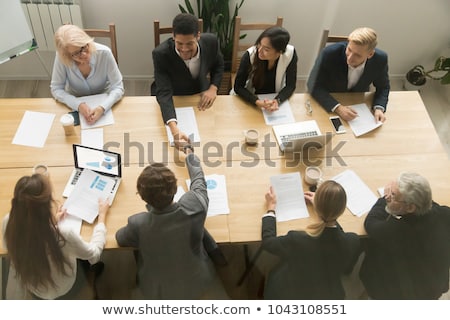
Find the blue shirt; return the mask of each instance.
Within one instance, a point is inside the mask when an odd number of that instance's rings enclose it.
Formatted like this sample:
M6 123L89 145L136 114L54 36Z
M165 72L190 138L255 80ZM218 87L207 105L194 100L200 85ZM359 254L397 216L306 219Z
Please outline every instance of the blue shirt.
M118 101L122 98L124 91L122 76L110 49L102 44L94 43L97 52L92 53L90 61L91 72L87 78L84 77L74 61L71 66L64 65L60 59L57 52L55 59L50 87L52 95L56 100L65 104L74 110L78 110L78 106L83 102L83 96L92 95L102 93L108 93L107 97L100 105L107 111ZM98 106L91 106L94 108Z

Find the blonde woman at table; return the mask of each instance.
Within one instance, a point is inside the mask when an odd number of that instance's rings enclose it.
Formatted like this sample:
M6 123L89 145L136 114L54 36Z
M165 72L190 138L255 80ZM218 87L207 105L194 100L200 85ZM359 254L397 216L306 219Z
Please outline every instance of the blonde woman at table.
M85 299L87 280L87 272L86 260L93 264L99 261L106 241L106 230L105 221L109 206L108 202L99 201L99 212L97 224L94 228L90 242L84 241L79 234L70 229L59 227L58 222L65 217L65 211L61 211L52 197L52 189L49 177L42 174L34 174L20 178L16 184L10 213L3 220L3 227L4 241L11 262L9 279L14 279L35 299Z
M94 123L117 102L121 99L124 93L124 89L122 79L122 75L111 51L107 46L97 43L80 28L74 25L63 25L55 32L55 43L57 50L53 68L51 83L50 85L52 94L55 99L65 104L73 110L79 112L86 120L90 124ZM89 106L83 99L84 96L99 94L101 93L107 93L105 99L97 106Z
M346 194L341 185L331 180L322 183L315 193L311 192L305 192L305 199L313 203L315 210L320 221L307 227L306 231L289 231L287 235L277 237L275 208L278 201L272 187L265 195L267 210L262 219L262 245L264 249L280 258L278 265L270 271L265 286L264 299L345 299L345 293L340 277L351 272L361 252L360 239L355 233L345 233L336 221L344 212L346 205Z
M234 92L246 101L260 108L270 111L276 111L282 102L288 99L295 92L297 77L297 63L298 59L296 51L293 46L288 44L290 39L290 34L284 28L276 26L267 29L261 33L254 45L245 52L241 60L237 73L234 86ZM257 94L270 94L277 93L273 100L259 99Z

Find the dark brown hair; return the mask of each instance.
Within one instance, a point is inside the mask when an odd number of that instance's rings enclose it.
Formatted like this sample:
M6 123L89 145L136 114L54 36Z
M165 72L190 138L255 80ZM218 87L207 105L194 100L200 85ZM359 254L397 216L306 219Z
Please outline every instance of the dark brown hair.
M138 178L137 183L137 189L139 194L143 200L156 209L163 209L172 203L175 194L177 190L177 180L173 172L162 163L153 163L145 168Z
M41 174L21 177L16 184L7 226L5 232L5 240L11 261L21 281L26 288L58 287L52 278L50 266L52 262L58 271L63 274L68 274L64 266L68 263L61 249L64 244L65 240L58 230L53 214L56 204L52 197L52 188L48 177Z

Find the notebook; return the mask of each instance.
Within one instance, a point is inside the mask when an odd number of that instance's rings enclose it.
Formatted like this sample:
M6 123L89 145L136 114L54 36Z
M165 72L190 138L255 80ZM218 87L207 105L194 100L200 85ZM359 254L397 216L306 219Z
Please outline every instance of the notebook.
M69 197L74 188L81 173L85 169L89 169L98 173L112 178L115 180L115 184L111 192L109 199L110 204L112 204L121 181L121 154L100 149L74 144L73 147L73 154L75 167L70 176L63 191L63 197Z
M273 131L281 152L300 152L311 147L316 149L320 149L328 142L325 135L322 134L315 120L307 120L309 121L304 121L273 126Z

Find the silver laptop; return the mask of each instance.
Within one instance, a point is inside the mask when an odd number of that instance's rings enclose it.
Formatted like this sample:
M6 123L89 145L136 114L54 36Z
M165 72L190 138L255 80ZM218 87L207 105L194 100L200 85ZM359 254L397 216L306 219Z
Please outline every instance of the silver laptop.
M112 204L121 181L121 155L117 153L76 144L73 144L73 154L75 167L71 174L63 192L63 196L68 197L73 190L83 169L89 169L103 175L113 178L115 182L114 186L109 197L109 203Z
M309 121L304 121L293 123L278 125L273 126L273 131L281 152L301 152L306 149L310 148L321 149L328 142L325 135L322 134L315 120L307 120Z

